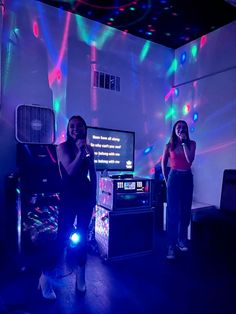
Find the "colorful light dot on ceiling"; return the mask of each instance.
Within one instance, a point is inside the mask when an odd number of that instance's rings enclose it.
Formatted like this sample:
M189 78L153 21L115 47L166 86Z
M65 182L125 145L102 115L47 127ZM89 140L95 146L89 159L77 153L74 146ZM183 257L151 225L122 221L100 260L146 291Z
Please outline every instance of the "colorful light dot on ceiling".
M167 32L167 33L164 34L167 36L171 36L171 34Z
M183 63L184 65L184 63L186 60L186 56L187 56L186 52L183 52L181 55L180 61L182 65Z
M134 7L130 7L131 12L132 11L135 11L135 8Z
M114 18L111 18L108 20L113 21L114 21Z

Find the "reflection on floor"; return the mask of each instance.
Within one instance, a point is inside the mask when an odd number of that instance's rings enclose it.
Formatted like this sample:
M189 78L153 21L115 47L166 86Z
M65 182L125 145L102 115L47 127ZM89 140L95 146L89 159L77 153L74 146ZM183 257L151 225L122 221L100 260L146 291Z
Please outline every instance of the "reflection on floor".
M225 252L222 248L218 251L216 243L204 243L202 238L194 236L188 252L179 252L176 261L166 261L166 234L162 231L156 231L155 240L155 248L153 253L143 256L117 261L104 262L96 253L89 253L87 268L87 290L84 296L75 293L75 276L69 266L63 265L58 271L58 278L55 283L56 287L57 300L53 302L44 301L36 287L39 274L37 267L29 268L22 272L16 271L6 265L1 269L0 296L0 313L57 314L76 314L80 313L91 314L140 314L144 313L153 314L165 314L170 313L185 314L231 314L236 313L236 300L235 296L236 278L236 258L234 252Z

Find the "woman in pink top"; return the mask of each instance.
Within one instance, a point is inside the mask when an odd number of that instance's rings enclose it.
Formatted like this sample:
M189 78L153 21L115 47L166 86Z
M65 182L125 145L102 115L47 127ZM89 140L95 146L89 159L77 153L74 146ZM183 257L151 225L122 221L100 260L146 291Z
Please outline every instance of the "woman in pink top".
M187 242L187 230L191 217L191 210L193 190L193 178L191 170L191 166L195 156L196 142L189 138L188 124L183 120L179 120L174 124L171 137L169 141L165 146L162 158L162 170L167 189L167 223L168 245L168 252L166 257L169 259L175 259L175 250L176 246L182 251L188 251ZM167 170L168 160L171 169L167 177Z

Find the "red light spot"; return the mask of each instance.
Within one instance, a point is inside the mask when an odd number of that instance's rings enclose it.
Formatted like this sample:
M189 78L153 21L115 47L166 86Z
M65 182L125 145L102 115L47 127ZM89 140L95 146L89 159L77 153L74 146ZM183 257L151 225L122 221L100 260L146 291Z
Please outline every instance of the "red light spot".
M207 36L205 35L201 37L200 44L200 48L202 48L205 44L207 40Z
M33 23L33 33L36 38L38 38L39 34L38 24L35 20Z
M61 80L61 71L59 69L57 72L57 79L59 83Z

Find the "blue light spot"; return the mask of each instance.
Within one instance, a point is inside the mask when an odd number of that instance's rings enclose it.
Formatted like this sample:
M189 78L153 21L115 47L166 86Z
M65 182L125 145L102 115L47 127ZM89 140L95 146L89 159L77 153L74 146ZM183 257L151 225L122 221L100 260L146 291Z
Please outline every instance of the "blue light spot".
M144 153L145 155L149 153L150 153L150 152L152 149L152 147L147 147L144 151Z
M174 92L175 96L178 96L179 94L179 89L177 88L175 88Z
M77 232L75 232L71 234L70 239L70 246L73 247L74 247L81 241L81 237L79 233Z
M194 113L193 118L194 121L197 121L198 119L198 113Z
M182 65L186 60L186 52L185 52L181 54L181 56L180 61Z

